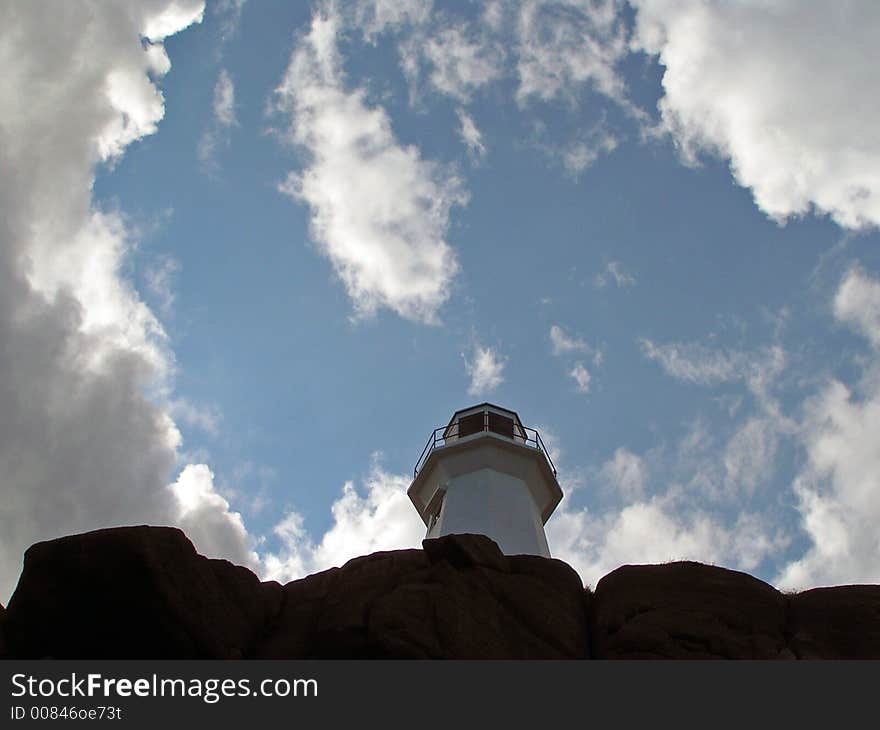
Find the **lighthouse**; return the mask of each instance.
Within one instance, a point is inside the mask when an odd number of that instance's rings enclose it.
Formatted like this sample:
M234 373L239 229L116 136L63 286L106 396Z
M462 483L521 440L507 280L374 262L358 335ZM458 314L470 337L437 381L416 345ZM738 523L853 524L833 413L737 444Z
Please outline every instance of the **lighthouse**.
M456 411L447 425L434 429L415 467L408 495L426 526L428 539L450 534L471 533L483 534L494 540L505 554L528 554L551 557L543 526L563 497L553 463L538 431L524 426L516 412L488 403Z

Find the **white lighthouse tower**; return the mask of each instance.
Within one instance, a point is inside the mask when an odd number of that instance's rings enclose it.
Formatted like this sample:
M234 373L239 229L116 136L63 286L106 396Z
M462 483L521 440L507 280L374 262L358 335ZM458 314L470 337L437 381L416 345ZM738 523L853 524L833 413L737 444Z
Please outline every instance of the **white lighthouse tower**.
M505 554L529 554L551 557L543 526L563 497L554 466L538 432L523 426L516 412L488 403L455 412L447 425L434 430L416 466L408 495L425 523L428 538L457 533L475 533L487 535L497 543Z

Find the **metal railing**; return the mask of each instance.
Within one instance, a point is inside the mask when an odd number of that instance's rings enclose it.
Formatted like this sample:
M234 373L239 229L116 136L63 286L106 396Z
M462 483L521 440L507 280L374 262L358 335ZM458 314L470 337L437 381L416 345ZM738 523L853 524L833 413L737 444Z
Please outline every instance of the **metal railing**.
M431 453L436 449L443 447L458 440L482 432L490 432L519 444L536 449L542 453L555 477L558 475L555 466L546 447L537 430L516 424L513 429L513 435L508 435L490 427L487 411L483 420L482 427L470 428L466 434L459 436L460 421L453 424L436 428L428 439L426 444L413 470L413 478L415 478L423 467Z

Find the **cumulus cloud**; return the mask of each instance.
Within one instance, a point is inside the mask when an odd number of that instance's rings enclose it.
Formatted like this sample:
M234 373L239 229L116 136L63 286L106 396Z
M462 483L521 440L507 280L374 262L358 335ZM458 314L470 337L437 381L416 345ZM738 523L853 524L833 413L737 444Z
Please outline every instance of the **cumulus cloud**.
M766 511L751 511L741 504L734 510L717 501L717 495L698 482L706 458L717 462L718 452L699 426L674 446L671 456L660 446L641 454L619 446L599 468L571 469L557 450L553 457L559 468L560 484L566 497L545 526L552 555L571 564L586 583L593 585L603 576L623 564L652 563L688 559L717 564L748 571L755 571L769 563L778 565L775 559L790 543L790 537ZM601 496L592 488L589 508L572 505L583 483L604 487Z
M248 533L240 514L232 509L229 503L215 488L213 473L206 464L190 464L184 468L174 483L168 486L176 505L175 522L204 554L227 557L232 555L242 564L254 569L259 569L259 557L253 549L254 540Z
M392 474L382 469L379 454L374 454L372 467L362 494L352 482L346 482L339 497L332 506L333 523L317 543L311 540L303 526L303 518L296 512L289 512L276 527L275 532L282 542L280 551L267 553L263 557L263 572L267 579L292 580L317 571L344 564L349 559L377 551L419 547L425 535L424 525L406 494L410 481L408 476Z
M641 455L621 446L598 468L584 470L574 481L571 476L579 470L570 471L558 453L554 458L560 462L560 482L566 497L545 527L553 556L572 564L586 583L593 585L603 576L623 564L654 563L687 559L719 564L753 572L789 545L789 537L774 523L771 516L742 509L732 511L717 503L715 495L705 489L688 486L703 467L702 460L690 458L693 453L703 450L705 434L691 432L678 443L671 461L659 446ZM605 499L591 499L591 507L572 506L572 500L582 482L604 486Z
M309 31L298 40L284 78L276 91L278 109L290 117L288 140L305 151L309 160L303 172L291 172L281 189L310 207L312 234L347 289L357 316L373 315L379 308L388 308L409 319L431 323L436 322L439 309L449 296L449 287L458 267L455 255L445 239L451 208L466 201L459 179L450 170L422 158L416 147L400 145L396 140L386 111L368 103L364 89L345 89L337 47L340 19L330 10L315 13Z
M721 451L715 469L698 466L695 473L702 493L713 498L726 498L740 505L761 487L773 481L780 441L788 438L804 455L791 485L802 536L806 538L808 547L785 565L776 564L778 572L774 582L782 588L801 589L815 586L880 580L880 540L876 526L880 521L880 437L880 282L857 265L845 273L832 299L831 308L836 319L863 337L868 349L853 360L861 370L851 384L837 377L828 377L818 390L799 405L797 418L785 414L771 392L786 363L785 353L777 346L749 352L712 348L695 344L658 345L643 340L643 350L672 376L685 381L707 385L740 380L748 386L758 406L758 412L744 417ZM739 538L739 549L745 557L748 542L769 547L790 545L792 535L755 528L749 539ZM691 451L705 450L705 438L700 437Z
M135 5L127 2L94 2L85 13L80 5L39 2L0 5L0 53L5 79L0 88L0 168L9 173L0 178L0 425L0 598L4 600L15 584L23 551L33 542L100 527L131 523L176 524L196 514L200 525L212 524L211 537L194 526L199 547L247 564L252 559L235 513L212 492L206 469L194 465L173 479L181 439L167 406L175 366L162 325L122 273L135 237L122 212L99 208L90 197L97 165L115 162L131 143L154 132L164 113L163 97L156 83L171 67L161 40L202 18L203 3L180 0L156 0ZM21 102L32 98L38 88L40 104Z
M869 0L843 0L831 4L788 0L770 3L742 0L727 2L636 0L632 3L637 11L634 45L657 56L665 68L662 83L664 94L659 105L663 124L691 161L702 151L729 159L731 170L738 183L752 190L756 204L771 217L781 220L812 211L829 215L840 225L853 228L880 225L880 129L875 121L880 115L880 65L866 60L874 57L880 18L880 5Z
M833 311L839 320L854 324L869 343L871 351L858 388L853 388L834 378L830 379L819 393L807 402L801 435L808 461L795 480L793 487L797 498L802 527L812 544L804 555L784 568L778 581L783 587L798 588L815 585L880 581L880 498L880 356L877 324L880 320L880 281L855 268L844 277L834 298Z
M644 494L649 468L643 457L620 447L598 472L599 478L618 489L627 504L600 512L570 507L566 498L545 526L553 556L572 564L585 582L595 585L599 578L623 564L660 562L677 559L692 559L752 570L787 544L786 538L761 516L745 512L729 521L694 504L692 499L672 485L665 493L648 497ZM375 551L419 547L426 531L406 494L410 476L390 473L381 467L380 455L376 454L370 471L361 488L347 481L332 508L333 524L317 541L306 531L302 514L289 511L274 529L281 547L259 555L259 569L265 578L286 581L345 563L349 559ZM567 468L551 428L540 429L560 470L560 481L567 496L577 488L579 475Z
M463 355L466 372L470 379L468 390L469 395L478 395L490 393L504 381L503 372L505 364L493 348L474 344L470 358Z
M839 321L849 325L868 339L875 349L880 349L880 282L866 274L863 270L857 267L849 272L840 285L833 302L834 315Z
M586 583L594 587L600 578L621 565L659 563L674 560L693 560L752 570L786 543L784 537L774 533L760 516L743 513L731 526L715 516L698 509L687 509L675 504L670 495L662 495L646 500L639 500L618 510L594 513L587 509L575 510L562 506L546 525L548 540L553 556L565 561L575 568Z

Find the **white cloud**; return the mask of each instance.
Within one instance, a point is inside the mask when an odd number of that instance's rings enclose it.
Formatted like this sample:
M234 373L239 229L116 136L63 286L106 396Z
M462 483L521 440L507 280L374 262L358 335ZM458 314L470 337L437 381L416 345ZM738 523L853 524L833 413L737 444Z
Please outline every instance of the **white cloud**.
M177 398L170 401L168 405L170 414L179 422L199 429L211 435L218 435L222 417L218 409L214 406L199 406L184 398Z
M226 69L222 68L219 73L213 92L212 112L213 116L212 121L201 137L197 149L199 159L209 172L215 172L218 166L216 159L217 146L229 144L229 130L238 124L235 109L235 88L233 80Z
M241 18L242 13L246 0L217 0L213 3L212 8L220 23L220 39L221 43L225 43L237 33Z
M809 464L793 483L803 528L812 543L806 554L786 567L779 578L781 586L794 588L839 583L880 582L880 539L877 528L880 521L880 447L880 392L876 388L864 398L855 397L843 383L834 380L810 405L804 438Z
M144 275L147 288L156 297L159 308L163 315L167 317L171 315L175 299L175 293L173 287L173 277L180 271L180 263L171 256L163 256L156 262L145 269Z
M552 325L550 329L549 334L552 346L553 354L557 356L574 352L589 352L589 346L583 339L576 336L569 336L561 326L557 325Z
M727 491L732 495L740 494L751 495L760 483L769 483L773 476L774 466L779 440L779 427L777 422L769 418L753 417L746 420L728 442L723 453L724 481Z
M515 50L519 80L517 97L522 104L532 98L547 101L556 98L573 99L581 87L588 85L609 98L625 104L625 86L615 67L628 51L626 32L618 12L621 4L615 0L524 0L518 9Z
M533 124L534 133L532 146L546 157L551 164L561 167L567 176L576 181L582 173L597 161L599 157L616 149L619 143L618 136L608 128L604 116L599 120L573 134L558 132L554 133L550 131L547 124L542 119L536 119Z
M226 68L220 70L217 81L215 85L213 99L213 110L214 116L219 125L223 127L233 126L237 124L235 109L235 89L234 84Z
M376 36L384 32L388 29L399 30L404 27L420 26L428 21L433 11L433 0L360 0L353 5L354 23L360 27L368 40L375 42Z
M551 148L561 162L564 169L571 177L576 178L595 162L601 155L613 151L618 145L618 140L613 134L603 129L588 140L579 140L569 145L558 148Z
M593 351L584 339L578 336L569 335L560 325L551 325L549 333L553 354L558 357L569 355L575 353L593 354L593 363L598 367L602 363L604 356L601 350ZM572 368L567 373L575 382L577 392L584 393L589 393L592 376L582 361L573 362Z
M728 504L718 504L714 492L701 482L705 460L717 461L718 455L708 434L699 425L677 445L671 463L660 446L640 455L620 446L609 460L580 480L604 486L611 500L593 499L594 508L572 507L574 487L560 479L566 497L545 527L553 556L567 562L577 570L585 582L594 585L603 576L623 564L654 563L687 559L753 572L767 561L772 561L790 542L790 537L776 524L774 515L747 511L740 502L732 512ZM569 473L564 463L559 463L560 473ZM649 485L654 487L654 494L648 494Z
M641 339L640 344L646 357L659 363L665 372L674 378L700 384L705 384L730 381L738 378L739 370L737 363L740 358L738 353L730 354L722 350L695 343L658 345L647 339Z
M180 435L168 411L175 363L160 323L124 274L135 236L121 212L99 209L90 197L97 165L113 163L132 142L154 132L165 111L157 81L171 66L160 40L202 19L202 2L155 0L142 3L104 2L91 5L88 13L72 5L36 1L0 7L0 57L5 71L0 90L0 168L9 173L0 179L0 422L0 601L9 594L19 573L22 552L33 542L101 527L133 523L180 524L198 514L198 525L193 526L198 547L246 564L252 557L233 512L212 491L206 467L191 464L169 488L179 457ZM40 103L20 103L37 97Z
M724 445L705 453L710 437L699 422L693 433L694 443L680 453L694 473L688 483L714 498L740 504L754 495L759 486L772 483L775 470L775 462L781 440L796 435L799 427L796 421L785 414L774 391L785 369L787 358L784 350L777 345L746 351L709 346L699 343L678 343L659 345L643 339L641 345L645 355L660 364L667 374L682 381L707 386L740 381L749 391L757 411L743 417ZM739 412L741 400L735 400L736 406L729 411L731 419Z
M859 268L854 268L844 278L834 299L833 306L835 317L840 321L848 324L867 338L876 349L880 349L880 282L872 278Z
M428 75L429 81L436 90L461 102L467 102L474 91L499 79L503 72L503 54L500 48L485 35L478 33L474 27L461 24L443 27L425 37L414 36L408 46L410 55L417 51L431 69ZM414 68L418 60L410 60L404 68Z
M793 484L804 531L812 544L805 554L784 568L778 581L785 587L796 588L827 584L880 582L880 485L880 341L877 337L877 324L880 320L880 281L854 268L842 280L833 302L834 313L840 321L854 323L873 348L857 390L836 379L830 379L819 394L807 402L801 435L808 461Z
M793 438L806 456L791 485L804 536L809 540L806 551L780 568L775 583L787 589L880 580L880 536L875 525L880 524L880 364L880 282L856 266L843 277L831 304L836 320L849 325L870 345L870 355L857 359L863 369L856 385L849 385L836 378L829 378L815 395L805 400L799 420L785 415L771 392L786 363L785 353L777 346L749 352L715 349L695 344L657 345L643 340L643 350L673 377L705 385L742 380L753 394L760 413L744 418L717 458L705 444L690 451L705 451L692 461L695 471L691 485L710 498L724 497L740 505L764 484L772 483L781 438ZM739 551L746 557L748 542L781 547L790 543L791 536L763 529L738 539Z
M481 159L485 157L486 153L486 148L483 142L481 132L477 127L472 117L463 109L459 108L457 114L460 125L459 134L469 153L475 159Z
M619 509L596 515L586 509L570 510L563 504L546 524L547 533L552 555L568 563L577 570L584 582L594 587L600 578L624 564L652 564L678 560L693 560L752 570L786 543L784 539L772 533L760 517L747 514L741 516L729 528L719 519L698 509L684 509L674 504L669 494L633 503Z
M345 484L341 495L332 506L333 524L317 543L313 542L304 530L302 517L294 512L288 513L274 530L282 542L282 549L276 553L269 553L263 556L263 571L265 579L291 580L317 571L344 564L349 559L377 551L419 547L425 535L425 527L405 492L411 482L408 476L390 474L380 467L378 454L374 454L373 466L365 485L366 494L362 495L350 481Z
M600 478L612 487L618 490L627 501L632 501L642 496L646 480L647 468L643 458L625 448L621 447L616 449L612 458L603 464L599 472Z
M784 350L778 346L767 347L755 352L748 352L718 347L712 347L699 343L675 343L659 345L643 337L639 342L644 355L659 364L667 374L677 379L703 385L744 380L754 393L764 392L768 384L784 370L786 358Z
M702 150L729 159L736 182L752 190L756 204L770 216L780 220L815 210L831 215L840 225L854 228L880 224L880 98L880 64L873 62L880 19L880 5L870 0L843 0L833 3L780 0L772 3L747 0L726 2L636 0L636 46L658 56L665 70L662 82L664 94L659 105L664 125L691 160Z
M340 19L333 14L316 13L308 33L298 40L283 81L276 91L279 109L291 115L288 139L308 152L307 169L289 176L281 189L310 206L312 234L332 263L354 303L356 315L371 315L384 306L407 318L436 323L438 310L449 296L449 287L458 267L454 253L445 240L451 207L466 202L459 179L450 171L421 157L416 147L400 145L395 139L386 111L368 104L363 89L347 90L344 85L336 43Z
M227 557L256 571L260 568L259 557L253 548L255 541L248 533L240 514L232 510L228 501L217 492L214 483L214 474L206 464L190 464L183 469L178 478L169 488L176 502L175 524L181 528L203 554Z
M627 288L633 286L636 282L635 277L625 271L622 265L619 261L612 260L608 262L604 270L596 275L595 280L595 285L603 289L609 282L613 282L618 288Z
M588 510L570 509L566 499L551 518L546 527L552 555L573 565L585 582L593 583L621 564L662 562L681 558L725 564L750 571L787 543L761 516L744 513L730 524L699 509L672 488L666 494L647 499L642 496L648 468L641 457L621 447L603 467L599 477L613 482L633 502L620 509L594 514ZM349 559L376 551L419 547L426 530L406 494L411 478L386 472L380 465L378 455L374 455L374 463L361 491L348 481L332 508L333 524L316 542L306 531L302 515L289 511L274 529L281 542L280 550L264 552L260 557L263 579L289 580L345 563ZM556 463L562 460L550 428L540 429ZM559 477L568 496L574 488L568 476ZM563 464L561 474L568 474Z
M589 392L591 379L591 375L585 367L582 362L577 362L569 373L569 376L575 381L578 392L585 393Z
M140 30L142 35L153 43L159 42L170 36L175 34L195 23L201 23L204 12L204 0L156 0L143 3L143 20Z
M489 393L498 387L504 381L503 372L505 363L492 348L475 344L470 359L464 355L465 369L470 379L468 390L469 395L477 395Z

